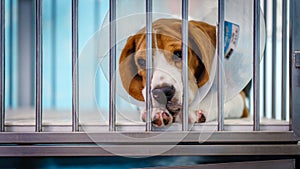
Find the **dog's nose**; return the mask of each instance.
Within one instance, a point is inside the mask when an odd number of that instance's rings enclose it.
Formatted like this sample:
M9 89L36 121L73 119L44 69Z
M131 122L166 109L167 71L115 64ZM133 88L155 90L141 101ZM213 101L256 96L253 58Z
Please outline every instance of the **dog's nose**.
M153 98L158 102L161 104L166 105L168 101L170 101L173 97L175 93L175 89L174 86L166 86L164 87L156 88L152 90Z

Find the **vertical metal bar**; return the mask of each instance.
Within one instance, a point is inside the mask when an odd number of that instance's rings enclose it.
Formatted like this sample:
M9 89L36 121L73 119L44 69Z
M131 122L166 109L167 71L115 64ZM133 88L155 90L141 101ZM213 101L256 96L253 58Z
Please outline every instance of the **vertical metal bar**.
M36 128L36 132L38 132L42 131L42 52L43 54L42 49L42 0L36 0Z
M218 0L218 55L217 64L218 62L217 71L217 86L218 90L217 94L218 98L218 131L222 131L224 128L224 83L222 70L223 66L224 54L224 8L225 2L222 0Z
M8 59L8 63L10 64L8 72L10 72L10 77L8 79L8 84L10 84L11 88L8 92L9 98L8 96L9 100L8 101L6 100L8 102L8 106L11 107L13 106L13 92L14 88L13 81L14 77L13 68L14 53L13 46L13 26L14 14L13 1L11 0L9 6L9 14L10 18L9 19L9 23L11 26L11 30L9 32L9 55L12 56L6 59Z
M254 111L253 122L254 120L253 129L255 131L259 131L260 129L260 91L259 85L260 87L260 0L254 0L254 18L253 35L254 33L253 42L253 51L254 55L253 62L253 70L254 78L253 76L254 88L253 92L254 100Z
M287 95L286 91L287 87L287 66L287 0L282 0L282 89L281 93L282 95L281 116L281 120L286 120L286 101Z
M188 129L188 0L182 0L182 70L183 90L183 101L182 114L182 129L183 131L187 131Z
M152 106L151 93L151 88L152 68L152 0L146 0L146 49L147 47L146 56L146 131L151 131L152 126L151 119Z
M0 86L0 132L4 132L5 114L5 0L2 0L0 3L0 11L1 9L0 16L0 38L0 81L1 79Z
M277 51L277 40L276 36L277 32L277 0L273 0L272 7L272 108L271 110L272 114L272 118L275 118L276 116L276 77L277 73L276 68L276 63L277 59L276 58L277 54L276 49Z
M72 0L72 131L79 131L79 104L78 87L79 89L78 82L78 66L79 68L78 61L78 0Z
M267 117L267 112L266 114L267 110L266 106L267 104L266 100L267 98L267 89L266 76L267 78L266 73L267 69L266 68L266 61L267 63L266 58L267 58L266 55L268 40L268 32L269 31L266 31L266 48L264 51L263 58L263 82L264 80L263 89L263 117ZM266 29L267 30L268 30L268 20L267 15L268 17L267 12L267 4L268 6L267 0L264 0L264 13L265 25Z
M110 12L109 18L110 26L109 34L110 44L110 59L109 57L110 65L110 71L109 80L110 84L109 91L109 96L110 100L109 105L109 131L115 131L116 127L115 128L116 118L116 82L115 78L116 68L116 0L110 0L109 8Z
M293 120L293 79L292 77L293 73L292 69L293 71L292 65L293 67L293 53L294 49L293 38L294 30L293 26L294 22L294 4L295 4L294 0L290 0L289 3L289 26L288 24L289 30L289 116L290 130L294 129L293 128L292 124Z

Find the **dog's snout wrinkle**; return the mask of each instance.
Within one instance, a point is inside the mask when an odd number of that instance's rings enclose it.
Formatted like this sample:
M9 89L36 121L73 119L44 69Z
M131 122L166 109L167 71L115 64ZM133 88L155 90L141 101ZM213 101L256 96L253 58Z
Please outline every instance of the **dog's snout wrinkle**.
M163 86L165 87L156 88L152 90L153 98L158 102L161 104L166 105L168 101L170 101L173 97L175 93L175 89L174 86Z

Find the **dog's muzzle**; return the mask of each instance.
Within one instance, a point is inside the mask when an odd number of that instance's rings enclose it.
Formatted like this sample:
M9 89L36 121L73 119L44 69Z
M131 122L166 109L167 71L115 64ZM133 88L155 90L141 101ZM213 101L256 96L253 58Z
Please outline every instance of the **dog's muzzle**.
M162 123L166 126L171 123L175 121L176 116L180 110L181 108L181 106L177 103L177 99L174 96L176 91L174 86L172 85L167 85L163 86L157 87L152 90L152 95L153 99L163 107L166 108L165 112L161 113L158 113L153 117L152 122L153 125L160 126L162 125Z

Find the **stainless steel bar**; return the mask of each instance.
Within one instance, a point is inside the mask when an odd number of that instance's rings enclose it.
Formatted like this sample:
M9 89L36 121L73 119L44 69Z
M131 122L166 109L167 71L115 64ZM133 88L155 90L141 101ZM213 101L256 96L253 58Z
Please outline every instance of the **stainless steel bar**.
M72 131L74 132L79 131L79 88L78 83L79 85L78 73L78 69L79 65L78 60L78 0L72 0Z
M281 106L281 120L286 120L286 106L287 90L287 56L287 25L287 0L282 0L282 88L281 93L282 97Z
M36 0L36 124L35 128L36 132L38 132L42 131L42 61L43 57L42 40L42 0Z
M152 69L152 0L146 0L146 49L147 47L146 56L146 131L150 131L152 130L151 115L152 109L151 90Z
M260 128L260 132L263 131L273 131L282 132L289 131L290 124L287 121L281 124L277 124L274 122L266 124L262 124ZM239 131L253 131L253 123L234 124L233 121L229 121L229 122L224 124L224 131L230 131L234 132ZM116 132L125 132L134 131L138 133L141 132L145 132L145 124L127 125L129 124L116 124ZM5 131L11 131L18 132L20 131L25 132L29 132L35 129L35 125L19 125L5 124ZM50 131L56 131L67 132L72 130L72 125L60 124L62 125L56 124L58 125L51 124L53 125L43 125L43 131L47 132ZM197 124L190 126L189 131L211 131L216 129L217 123L212 123L208 124L206 123L204 124ZM107 124L99 122L101 123L97 125L85 125L85 131L92 132L107 132L109 127ZM182 131L182 125L177 123L169 127L167 131L170 132ZM156 128L151 129L156 133L165 131L167 130Z
M183 131L187 131L189 129L188 120L188 76L188 0L182 0L182 70L183 90L183 94L182 117L182 129Z
M277 73L276 69L277 55L276 49L277 51L277 36L276 38L277 32L277 0L273 0L272 3L272 107L271 112L272 114L272 118L275 118L276 116L276 96L277 92L276 91L276 79Z
M218 51L217 65L218 63L217 70L217 86L218 90L217 95L218 99L218 131L220 131L224 130L224 85L223 72L224 52L224 13L225 15L224 8L225 2L222 0L218 0L218 49L217 47Z
M110 70L109 80L110 84L109 91L109 101L110 99L109 106L109 131L115 131L116 129L115 122L116 124L116 75L115 77L116 69L116 0L111 0L109 6L109 17L110 27L109 31L110 55L109 61L110 61Z
M248 145L250 144L242 145L174 145L107 145L100 145L90 144L85 146L75 145L58 145L54 146L50 145L45 145L41 146L37 145L26 145L12 146L6 145L0 146L0 157L25 157L50 156L54 157L69 156L115 156L117 155L113 152L117 152L119 156L134 156L132 157L141 156L154 156L152 155L161 156L232 156L245 155L243 156L259 155L263 156L268 155L294 156L299 155L300 147L296 144L292 144L288 145L284 144L280 144L274 145L270 144ZM162 149L165 149L168 148L168 151L162 151ZM275 165L271 166L267 166L266 168L271 168ZM220 168L224 168L223 164ZM246 167L247 169L250 167Z
M2 0L0 3L0 30L1 28L0 33L0 81L1 79L0 86L0 132L4 132L5 128L5 0Z
M199 131L192 131L184 132L180 131L168 132L163 131L159 132L106 132L108 131L100 132L92 132L88 133L84 132L53 132L6 132L0 133L0 144L49 144L72 144L76 143L78 144L95 143L126 144L150 143L151 145L159 143L163 144L170 143L178 143L178 141L185 143L189 142L192 143L199 143L199 135L201 135L201 138L208 138L204 141L207 143L216 143L221 144L236 143L234 144L243 143L247 143L251 142L258 143L262 143L266 144L271 142L274 143L280 143L284 142L289 143L294 143L298 142L299 138L291 131L286 131L280 132L272 130L275 132L265 131L254 132L252 131L241 132L229 131L217 131L212 133L208 130L207 132L198 130ZM148 139L154 137L156 139ZM179 140L179 138L183 138Z
M253 24L254 22L253 29L253 51L254 55L253 60L253 75L254 73L253 80L254 88L253 92L254 104L254 109L253 122L254 120L253 129L255 131L259 131L260 129L260 82L260 0L254 0L254 19Z
M8 100L5 100L5 101L8 106L9 107L13 107L14 98L13 94L13 90L14 90L12 86L14 86L14 80L16 76L13 74L14 70L14 67L12 66L14 61L14 50L13 46L14 42L13 32L13 28L12 28L10 32L9 30L9 34L8 39L10 39L8 44L9 46L9 53L6 55L12 56L7 58L8 59L8 63L12 65L10 66L8 72L10 72L10 77L8 79L8 84L11 84L12 89L7 91L8 96ZM11 1L9 3L9 16L12 16L9 19L9 25L13 26L14 17L13 17L15 12L13 7L14 3L15 2Z
M290 130L294 129L293 128L292 124L293 120L293 79L291 78L293 74L292 70L293 62L293 53L294 49L293 38L293 34L294 30L293 26L294 22L294 0L289 0L289 26L288 24L289 32L289 68L288 66L289 72L289 109L289 116Z
M266 58L267 58L266 54L268 41L267 38L268 40L268 32L267 30L266 32L266 45L263 56L263 83L264 81L263 88L263 117L267 117L267 105L266 107L267 103L267 82L266 84L267 78L266 80L267 75L266 62L267 62ZM265 23L266 31L268 28L268 18L267 11L268 1L266 0L264 0L264 15Z

